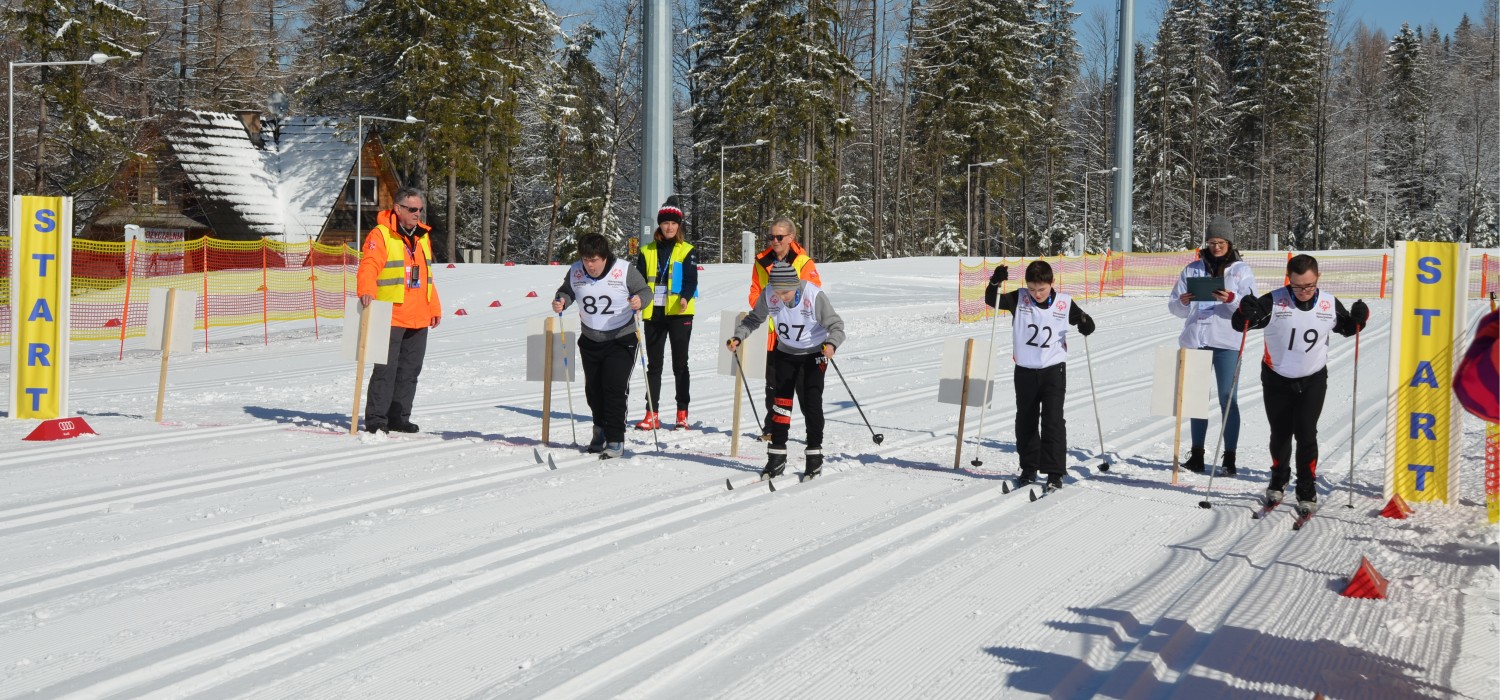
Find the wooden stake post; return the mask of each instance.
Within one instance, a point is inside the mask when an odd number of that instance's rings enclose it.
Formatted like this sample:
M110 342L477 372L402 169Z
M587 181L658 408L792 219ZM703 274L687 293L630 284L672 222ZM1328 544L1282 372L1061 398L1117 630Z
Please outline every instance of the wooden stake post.
M954 469L959 469L961 464L961 457L964 441L964 434L967 404L969 399L969 381L975 340L971 338L966 340L964 347L964 357L962 362L960 409L957 427L957 437L954 460Z
M1174 485L1178 483L1180 460L1180 441L1184 393L1184 375L1186 368L1186 349L1179 349L1177 355L1177 370L1174 388L1174 438L1173 467L1171 481Z
M550 444L550 423L551 409L552 379L554 368L553 356L554 350L553 346L556 329L556 318L549 316L544 319L543 334L543 372L542 417L541 438L542 444Z
M180 292L175 289L159 289L151 289L148 310L147 347L161 351L161 364L155 414L155 422L163 421L165 389L171 352L189 352L192 348L191 332L196 305L197 295L191 292Z
M1204 381L1213 376L1212 351L1163 347L1156 348L1151 395L1151 416L1171 416L1174 422L1172 484L1177 483L1180 464L1181 423L1185 419L1206 419L1210 417L1207 387L1197 383L1200 392L1189 398L1188 392L1195 390L1187 385L1189 380Z
M356 435L359 430L360 414L364 389L364 367L367 362L374 364L386 364L388 359L392 304L384 301L372 301L369 306L362 305L357 296L346 299L343 336L341 348L343 359L354 361L356 369L349 435Z
M718 374L731 376L734 396L732 403L732 422L730 452L731 457L739 456L740 425L743 407L742 391L748 392L748 379L759 379L765 377L764 352L751 353L747 348L763 348L766 344L766 324L762 326L743 340L735 353L723 352L719 354ZM747 312L721 311L720 347L724 348ZM743 368L744 377L740 376L739 368Z

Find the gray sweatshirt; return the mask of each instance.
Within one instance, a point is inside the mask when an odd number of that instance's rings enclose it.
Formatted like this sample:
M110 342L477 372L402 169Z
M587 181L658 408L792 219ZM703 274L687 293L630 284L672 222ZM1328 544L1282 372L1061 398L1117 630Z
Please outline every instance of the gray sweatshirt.
M826 293L820 293L815 297L814 306L815 322L827 331L826 343L838 348L845 343L844 323L832 305ZM770 312L765 291L757 299L754 309L746 315L734 332L734 338L742 340L764 323ZM817 348L808 349L790 348L779 342L775 349L790 354L798 354L805 355L820 352ZM803 292L809 283L803 279L798 286L799 293Z
M596 330L585 325L581 326L582 336L595 342L605 342L635 334L637 324L631 323L617 329L606 331ZM651 303L651 289L642 275L632 266L628 266L626 280L627 291L630 296L639 296L643 303ZM571 283L571 265L565 272L563 282L556 292L556 298L561 299L565 309L574 303L576 296ZM603 270L607 274L613 267L617 259L612 255L606 262ZM588 275L585 267L584 275Z

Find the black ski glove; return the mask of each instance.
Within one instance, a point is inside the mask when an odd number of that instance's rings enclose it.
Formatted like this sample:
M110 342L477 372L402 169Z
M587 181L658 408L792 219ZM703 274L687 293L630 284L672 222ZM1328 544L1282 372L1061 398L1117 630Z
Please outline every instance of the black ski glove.
M1002 263L994 270L990 278L989 283L990 286L997 286L1008 279L1008 267Z
M1095 323L1089 314L1083 314L1080 319L1077 327L1081 335L1085 337L1090 335L1095 331L1096 327Z
M1355 325L1357 330L1363 330L1366 325L1369 318L1369 310L1367 305L1362 300L1358 300L1351 305L1349 310L1350 316Z
M1242 330L1246 321L1255 326L1261 326L1268 318L1268 311L1252 296L1246 296L1241 299L1238 309L1231 320L1233 327L1237 330Z

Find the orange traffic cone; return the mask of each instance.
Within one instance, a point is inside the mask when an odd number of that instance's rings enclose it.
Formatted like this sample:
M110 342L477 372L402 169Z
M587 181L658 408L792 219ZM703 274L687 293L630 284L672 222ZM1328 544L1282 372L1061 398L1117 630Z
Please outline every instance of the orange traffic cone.
M1377 572L1366 558L1362 556L1359 568L1351 578L1342 595L1346 597L1372 599L1385 599L1388 584L1387 580Z

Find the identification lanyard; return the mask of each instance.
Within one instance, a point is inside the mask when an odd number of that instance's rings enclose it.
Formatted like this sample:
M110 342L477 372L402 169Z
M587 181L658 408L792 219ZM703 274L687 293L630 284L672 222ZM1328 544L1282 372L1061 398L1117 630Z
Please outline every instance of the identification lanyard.
M407 280L408 288L416 289L421 287L420 270L420 265L417 257L418 253L418 246L414 236L408 236L405 232L401 232L401 236L403 245L411 263L406 266Z

